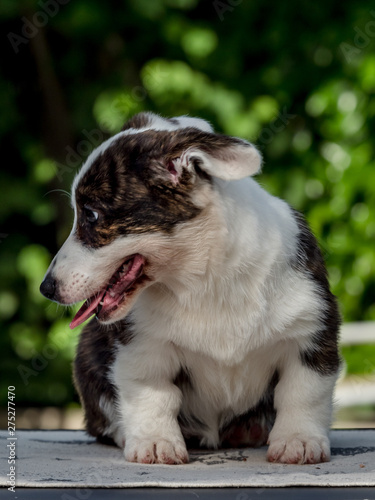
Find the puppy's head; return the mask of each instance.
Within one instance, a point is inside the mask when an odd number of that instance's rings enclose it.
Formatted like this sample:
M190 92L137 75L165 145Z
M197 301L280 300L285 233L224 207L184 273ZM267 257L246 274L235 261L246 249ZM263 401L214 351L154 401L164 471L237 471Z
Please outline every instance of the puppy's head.
M155 282L161 282L173 272L175 259L183 259L183 247L189 247L189 238L181 235L187 225L194 224L211 201L216 177L230 181L254 174L259 170L261 161L258 151L249 143L241 139L215 134L208 123L200 119L185 117L165 119L149 113L141 113L128 122L121 132L105 142L90 155L75 179L72 188L72 202L75 214L73 227L70 235L52 262L41 285L41 293L51 300L67 305L86 300L71 323L71 329L95 314L99 321L109 324L122 318L126 315L141 291Z

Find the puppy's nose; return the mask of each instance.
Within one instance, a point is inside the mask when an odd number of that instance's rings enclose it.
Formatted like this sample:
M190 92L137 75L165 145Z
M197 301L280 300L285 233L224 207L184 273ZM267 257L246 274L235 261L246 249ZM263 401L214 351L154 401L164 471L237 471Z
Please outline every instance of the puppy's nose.
M40 286L40 291L42 295L51 300L53 300L55 296L56 286L56 281L50 276L46 276L46 277Z

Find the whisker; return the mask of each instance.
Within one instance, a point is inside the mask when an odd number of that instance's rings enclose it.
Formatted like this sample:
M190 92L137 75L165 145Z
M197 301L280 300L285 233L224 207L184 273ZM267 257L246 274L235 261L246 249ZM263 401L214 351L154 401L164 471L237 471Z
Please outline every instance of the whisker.
M55 192L59 192L66 196L70 199L71 199L71 194L67 191L63 189L53 189L44 194L44 197L51 193Z

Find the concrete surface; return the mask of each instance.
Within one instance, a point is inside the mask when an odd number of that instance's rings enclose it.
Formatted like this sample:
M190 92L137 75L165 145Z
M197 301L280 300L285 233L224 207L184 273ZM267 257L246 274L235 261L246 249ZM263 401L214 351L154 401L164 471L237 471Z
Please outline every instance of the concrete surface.
M190 464L178 466L133 464L125 462L120 449L98 444L82 431L16 431L16 440L9 437L7 431L0 431L0 486L7 486L9 443L15 442L16 450L16 488L28 487L35 488L127 488L150 487L183 488L265 487L328 486L344 487L363 486L375 486L375 430L331 430L331 446L332 458L331 462L317 465L292 465L270 464L265 459L266 447L258 449L236 449L213 451L190 450Z

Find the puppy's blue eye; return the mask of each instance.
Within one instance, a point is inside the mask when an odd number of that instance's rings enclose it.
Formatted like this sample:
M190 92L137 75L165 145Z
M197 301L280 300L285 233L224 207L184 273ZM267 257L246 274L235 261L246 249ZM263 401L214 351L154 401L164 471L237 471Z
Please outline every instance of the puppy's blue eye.
M96 211L86 206L84 208L84 215L87 222L92 223L96 222L97 221L99 217L99 213Z

